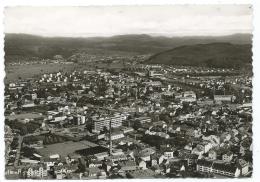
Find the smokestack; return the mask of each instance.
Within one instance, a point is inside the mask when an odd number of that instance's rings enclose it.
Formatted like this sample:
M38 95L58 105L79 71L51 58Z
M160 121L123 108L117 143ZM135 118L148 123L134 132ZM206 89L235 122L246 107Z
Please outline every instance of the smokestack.
M112 129L111 124L111 119L110 117L109 126L109 155L113 154L112 153L112 146L111 133L112 132L111 129Z

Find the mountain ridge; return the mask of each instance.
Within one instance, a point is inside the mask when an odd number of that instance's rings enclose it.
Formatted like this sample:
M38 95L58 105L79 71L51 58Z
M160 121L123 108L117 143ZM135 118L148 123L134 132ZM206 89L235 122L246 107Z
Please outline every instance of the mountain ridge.
M187 45L204 44L216 42L226 42L236 44L252 44L252 34L236 34L228 36L196 36L176 37L154 36L143 34L138 34L118 35L110 37L45 37L36 35L24 34L5 34L5 44L4 48L5 52L5 59L7 63L13 57L36 57L45 59L46 58L51 58L55 55L59 54L66 58L67 58L79 51L87 52L91 53L91 50L95 54L99 54L99 52L119 52L130 52L136 54L154 54L178 47Z

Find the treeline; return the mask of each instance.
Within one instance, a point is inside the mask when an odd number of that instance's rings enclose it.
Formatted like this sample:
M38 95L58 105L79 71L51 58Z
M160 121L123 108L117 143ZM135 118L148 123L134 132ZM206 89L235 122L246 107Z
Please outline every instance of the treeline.
M15 129L19 131L20 135L25 135L31 133L32 133L37 129L41 126L40 125L35 123L22 123L17 120L9 121L11 120L5 119L5 125L7 125L11 127L13 129Z
M159 136L153 135L144 135L142 139L143 142L149 144L149 145L154 146L159 149L160 147L160 146L169 144L176 147L176 148L184 146L189 143L189 139L188 138L184 138L180 136L172 137L171 137L168 139L163 138Z
M58 143L63 142L66 140L58 136L50 134L47 135L46 134L43 140L43 144L45 145Z

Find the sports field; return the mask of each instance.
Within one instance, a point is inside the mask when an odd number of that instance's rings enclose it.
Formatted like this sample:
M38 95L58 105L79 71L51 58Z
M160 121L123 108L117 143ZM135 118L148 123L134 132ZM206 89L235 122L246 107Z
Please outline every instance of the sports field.
M38 150L39 154L45 157L49 157L51 155L58 154L62 157L64 157L69 156L67 155L73 153L77 150L80 150L94 147L99 146L96 144L85 140L83 141L75 142L71 141L63 142L64 143L59 143L48 145L45 146L45 147Z

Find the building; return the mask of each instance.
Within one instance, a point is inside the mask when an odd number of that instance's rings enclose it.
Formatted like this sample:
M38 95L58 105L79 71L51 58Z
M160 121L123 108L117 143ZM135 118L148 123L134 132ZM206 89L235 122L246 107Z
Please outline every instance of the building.
M213 162L205 160L198 160L197 163L197 171L205 173L210 173L212 172L212 168Z
M111 138L112 142L114 140L120 139L125 137L123 132L119 131L111 133ZM108 133L105 137L105 140L108 140L106 141L110 140L110 137Z
M152 81L148 82L143 82L143 84L145 84L147 86L157 87L161 87L162 85L163 84L159 81Z
M217 152L213 149L211 149L208 153L208 159L211 160L216 160L217 158Z
M164 71L155 70L151 70L150 72L149 70L149 76L152 77L158 77L159 75L159 77L164 75L165 74Z
M109 124L111 120L111 127L113 128L117 128L121 126L122 126L122 122L126 119L126 116L122 114L116 114L110 117L106 117L92 118L93 119L92 123L92 127L93 131L99 132L103 130L104 128L104 127L108 129L109 129Z
M138 167L134 161L122 161L118 164L120 167L120 171L123 172L128 172L135 171L137 168Z
M28 168L27 173L27 178L42 178L47 177L47 168L45 166L41 166L35 165L36 166L32 166Z
M164 156L169 159L174 157L174 151L171 149L169 148L164 151Z
M242 159L240 159L237 161L239 169L241 170L241 175L243 176L248 174L249 170L249 162L246 161Z
M231 161L233 157L233 153L229 151L228 152L222 155L222 160L225 162L230 162Z
M177 97L175 98L179 98L181 102L196 102L197 98L196 97L196 93L192 91L186 91L180 96L182 97Z
M214 95L214 101L218 103L221 102L233 102L234 100L234 96L232 95Z
M127 156L123 154L124 155L116 155L112 156L114 155L110 156L109 156L104 159L109 160L112 162L123 161L129 160L128 159L128 157Z
M215 174L217 174L230 177L239 177L240 173L240 169L235 165L223 163L216 163L214 162L212 166L212 172Z
M204 173L210 173L224 176L233 177L239 177L241 173L241 171L236 165L229 163L220 163L211 161L203 160L205 159L201 159L197 161L197 171Z
M183 93L183 97L189 97L196 98L196 93L193 91L186 91Z
M140 118L136 118L136 121L140 122L142 124L146 123L150 123L151 122L151 118L149 117L138 117Z

